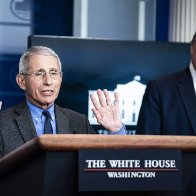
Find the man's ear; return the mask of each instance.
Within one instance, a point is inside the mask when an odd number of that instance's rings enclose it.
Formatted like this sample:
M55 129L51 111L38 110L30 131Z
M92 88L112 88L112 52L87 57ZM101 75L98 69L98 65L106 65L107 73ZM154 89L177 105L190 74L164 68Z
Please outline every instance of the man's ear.
M16 81L18 85L22 90L26 90L26 83L23 75L17 74L16 79Z

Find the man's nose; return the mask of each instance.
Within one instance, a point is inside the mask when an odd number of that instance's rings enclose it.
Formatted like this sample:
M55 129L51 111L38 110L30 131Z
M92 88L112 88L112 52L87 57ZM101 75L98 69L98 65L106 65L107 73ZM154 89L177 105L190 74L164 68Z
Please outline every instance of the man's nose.
M52 79L50 73L45 72L45 74L43 76L44 83L51 84L52 84Z

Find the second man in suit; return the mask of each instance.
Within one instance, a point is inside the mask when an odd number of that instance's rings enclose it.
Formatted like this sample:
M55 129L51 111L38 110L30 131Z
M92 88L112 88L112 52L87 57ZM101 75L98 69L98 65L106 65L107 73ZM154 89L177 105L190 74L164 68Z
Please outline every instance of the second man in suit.
M137 134L164 135L196 135L196 33L195 33L190 44L191 60L188 66L182 71L153 80L148 83L143 99L139 115L137 129Z

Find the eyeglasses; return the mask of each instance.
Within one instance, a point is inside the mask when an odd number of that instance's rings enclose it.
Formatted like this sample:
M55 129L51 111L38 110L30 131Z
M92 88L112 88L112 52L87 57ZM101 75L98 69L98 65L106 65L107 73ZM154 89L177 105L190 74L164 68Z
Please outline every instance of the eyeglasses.
M24 75L33 76L35 79L40 80L46 77L47 73L46 71L35 71L37 72L29 73L24 73L20 75ZM50 76L52 79L56 79L63 75L63 72L54 70L51 70L48 72Z

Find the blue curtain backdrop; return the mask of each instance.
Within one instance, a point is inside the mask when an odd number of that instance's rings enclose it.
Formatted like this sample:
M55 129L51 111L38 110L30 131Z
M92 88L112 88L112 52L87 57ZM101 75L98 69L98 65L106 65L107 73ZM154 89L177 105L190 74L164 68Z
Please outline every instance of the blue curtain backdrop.
M34 23L33 32L34 34L43 35L51 35L68 36L72 36L73 34L73 0L60 0L56 1L52 0L35 0L34 3L34 12L33 17Z
M168 39L169 22L169 7L170 1L168 0L157 0L156 18L156 41L166 41L167 43Z

